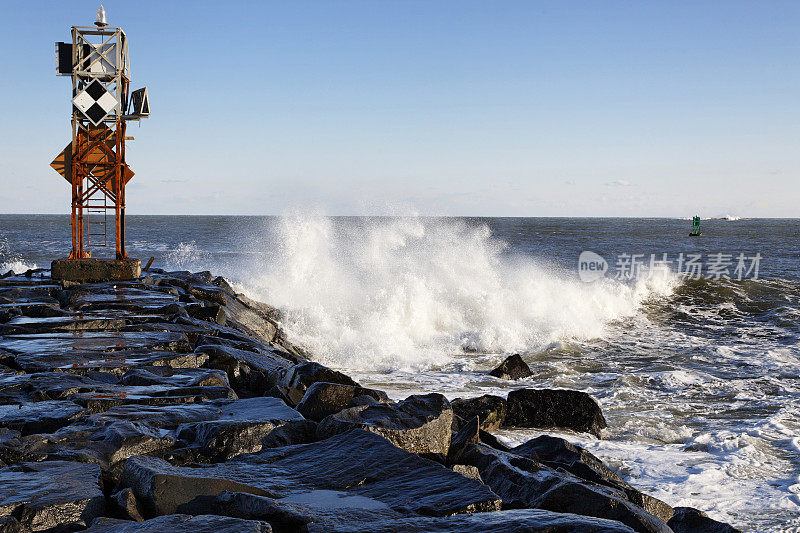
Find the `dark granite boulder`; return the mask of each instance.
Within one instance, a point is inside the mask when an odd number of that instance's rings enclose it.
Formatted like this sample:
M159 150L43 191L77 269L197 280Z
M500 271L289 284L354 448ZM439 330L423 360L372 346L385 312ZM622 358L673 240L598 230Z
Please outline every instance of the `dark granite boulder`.
M239 401L259 406L249 406L230 404L219 418L212 420L182 423L176 432L179 439L193 452L192 457L195 461L223 461L242 454L257 452L264 448L308 443L315 439L317 426L313 421L307 420L276 398L263 397Z
M13 516L24 529L36 531L48 530L58 527L66 529L70 527L76 528L87 525L104 512L105 500L100 484L100 467L93 465L61 461L48 461L41 463L25 463L0 469L0 519Z
M508 357L496 368L490 371L489 375L502 379L511 380L521 379L532 375L533 373L519 354L515 354Z
M166 532L185 533L270 533L272 529L269 523L210 515L201 515L195 516L174 514L155 518L141 522L135 522L110 518L98 518L86 532L91 533L162 533Z
M480 444L480 422L478 416L473 416L469 422L464 423L459 431L451 439L448 451L447 458L449 464L457 463L457 459L462 453L467 445L471 443L476 444Z
M186 305L186 309L189 316L196 319L212 322L221 325L226 325L226 315L224 306L218 305L194 304Z
M634 533L632 529L618 522L569 514L564 514L541 510L523 509L450 516L452 517L415 517L377 520L364 525L357 530L361 533L451 533L455 532L462 533ZM309 533L351 533L355 531L347 524L335 525L323 523L312 523L307 526Z
M279 355L271 351L257 352L239 349L221 345L202 345L197 348L195 352L205 354L208 358L204 366L225 371L232 388L242 397L253 396L261 396L276 384L282 375L291 367L291 363Z
M349 407L355 406L354 400L363 404L374 403L386 403L390 401L385 392L357 386L323 382L317 382L309 386L302 400L296 408L303 416L311 420L320 421L329 415L337 413ZM365 400L365 396L375 401Z
M542 435L510 450L513 454L532 459L553 468L561 468L584 480L612 487L623 491L627 496L628 500L665 521L669 520L673 515L673 509L667 504L658 499L639 491L627 483L613 470L592 454L579 446L557 437Z
M506 426L537 428L559 428L570 429L580 432L588 432L600 438L602 429L608 426L597 402L589 395L580 391L556 389L518 389L508 394L508 412L505 422Z
M267 342L273 342L278 334L278 329L272 317L271 307L264 305L259 305L244 297L231 295L222 289L218 289L221 300L219 303L225 304L226 324L247 334Z
M108 500L110 511L115 516L124 520L142 521L144 520L141 509L131 489L126 488L110 496Z
M562 468L575 475L588 481L603 484L614 484L619 485L625 483L615 471L608 467L598 458L578 445L572 444L564 439L547 435L542 435L510 450L511 453L532 459L554 468Z
M641 533L667 533L671 531L664 521L631 502L624 491L587 482L561 470L555 470L531 459L500 451L478 444L467 444L456 458L460 463L477 467L483 482L502 498L504 508L538 508L560 513L569 513L618 521Z
M479 397L467 399L457 399L451 402L454 414L464 420L469 420L475 416L479 416L481 423L481 428L486 431L493 431L502 426L505 420L507 411L507 404L506 399L498 396L488 395L484 395Z
M381 435L398 447L411 453L447 455L450 444L453 413L449 403L445 397L439 394L430 394L419 396L412 396L395 404L385 404L367 405L349 408L327 417L319 424L318 433L319 438L326 438L355 428L359 428Z
M353 430L319 442L264 450L222 463L197 468L175 467L162 460L148 457L132 457L125 463L119 488L130 488L149 516L182 512L195 509L198 503L220 495L224 491L249 494L293 501L305 493L310 499L316 491L338 491L365 498L357 505L364 507L388 507L399 512L439 516L446 516L454 513L499 510L499 500L493 492L479 482L464 477L436 463L401 450L379 436L361 430Z
M291 405L298 405L302 400L309 386L317 382L322 382L339 384L359 387L361 386L349 377L342 373L331 369L315 362L305 362L293 366L284 371L282 377L278 383L282 393L287 398Z
M245 453L251 453L263 448L305 443L315 440L316 424L308 420L276 398L261 397L236 400L217 400L194 404L147 406L119 406L89 417L90 422L98 425L121 422L146 424L150 428L174 430L163 437L178 440L174 445L159 447L161 451L171 450L160 455L180 463L189 461L200 462L219 461Z
M675 507L673 516L667 523L675 533L739 533L739 530L725 523L719 522L709 518L707 514L699 510L689 507Z

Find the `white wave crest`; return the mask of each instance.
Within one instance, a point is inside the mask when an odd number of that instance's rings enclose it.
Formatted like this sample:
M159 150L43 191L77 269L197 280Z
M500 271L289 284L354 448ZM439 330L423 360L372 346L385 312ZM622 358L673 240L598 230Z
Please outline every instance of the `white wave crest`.
M26 272L29 270L38 268L37 264L18 259L11 260L0 262L0 274L4 274L8 272L8 271L12 271L16 274L21 274Z
M33 262L27 261L18 254L13 251L8 239L4 237L0 239L0 274L5 274L10 271L12 271L16 274L26 273L29 270L38 268L37 264Z
M291 339L309 349L316 359L332 366L354 369L421 369L446 363L452 354L466 351L503 352L533 350L563 338L589 339L601 337L609 321L636 314L642 303L651 296L669 294L675 285L675 276L665 273L627 285L607 278L591 284L581 283L573 273L563 272L525 257L509 255L504 242L492 237L488 228L450 219L431 219L418 217L345 220L320 217L291 216L282 218L269 228L271 245L258 264L244 265L234 275L250 295L284 310L283 326Z
M173 249L168 250L164 256L165 266L167 269L190 270L203 270L211 258L211 254L203 250L197 245L195 241L189 242L181 242Z

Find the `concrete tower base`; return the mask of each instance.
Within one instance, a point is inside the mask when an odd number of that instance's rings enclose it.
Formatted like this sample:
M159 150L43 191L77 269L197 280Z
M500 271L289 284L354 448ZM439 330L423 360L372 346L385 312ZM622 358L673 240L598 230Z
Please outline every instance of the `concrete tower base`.
M137 259L116 260L112 259L61 259L53 261L51 265L51 279L79 282L123 281L137 279L141 274L141 261Z

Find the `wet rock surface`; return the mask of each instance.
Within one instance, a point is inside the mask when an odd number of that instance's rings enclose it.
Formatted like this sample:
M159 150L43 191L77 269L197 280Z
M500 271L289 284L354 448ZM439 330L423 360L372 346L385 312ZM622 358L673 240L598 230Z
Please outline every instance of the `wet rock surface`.
M363 387L343 373L308 360L307 353L284 338L278 310L237 293L225 280L207 273L153 271L136 281L86 284L52 282L46 269L0 277L0 531L215 531L332 531L458 531L727 532L736 530L689 508L675 508L637 490L598 458L568 441L544 435L511 449L490 433L503 426L565 428L599 435L606 422L596 402L583 392L521 389L504 398L490 396L449 401L440 394L415 395L395 403L382 391ZM513 355L492 375L508 380L526 377L524 361Z
M307 418L312 420L319 421L330 415L335 414L347 408L376 403L388 403L389 399L385 392L357 386L323 382L315 382L306 391L301 402L296 409Z
M164 516L141 522L134 522L109 518L101 518L95 521L87 531L93 533L151 533L174 532L199 533L269 533L273 530L268 523L209 515L194 516L177 514Z
M601 430L608 426L597 402L587 394L579 391L558 389L519 389L509 393L507 400L508 410L505 425L510 426L537 428L563 428L570 429L580 432L588 432L600 438Z
M450 445L453 416L452 408L444 396L436 393L420 396L412 396L396 404L388 404L366 405L349 408L327 417L319 425L318 434L322 439L356 427L382 436L400 448L413 453L447 455Z
M469 443L455 457L460 463L475 466L479 471L482 481L503 499L503 508L534 508L618 521L638 532L649 533L667 533L671 530L664 521L631 502L623 491L590 483L562 470L556 470L531 459L492 449L484 445Z
M708 517L706 513L696 509L688 507L676 507L672 518L668 521L668 525L672 528L675 533L738 533L739 530L727 524L716 521Z
M302 400L308 388L313 384L318 382L322 382L359 387L361 386L349 377L342 373L328 368L315 362L304 362L287 369L283 374L278 385L279 390L285 395L291 405L298 405Z
M55 430L68 424L86 414L87 411L72 401L47 401L45 402L28 402L17 404L0 405L0 428L17 430L24 434L41 433Z
M457 399L452 402L452 407L456 415L464 420L468 420L475 416L480 417L481 428L490 432L498 429L504 424L507 413L507 402L505 398L491 395L484 395L479 397L468 399Z
M457 474L443 466L399 449L380 436L361 430L353 430L315 443L262 450L258 453L222 463L199 468L175 467L163 460L147 457L135 457L128 460L122 473L121 486L130 488L149 514L201 511L208 497L215 497L223 491L238 492L294 501L302 494L310 495L319 490L338 491L368 499L361 507L388 507L396 511L424 515L445 516L456 513L499 510L500 499L485 485Z
M533 373L519 354L514 354L505 359L498 367L490 371L489 375L502 379L511 380L518 380L532 375Z
M617 522L590 518L584 516L547 512L549 511L525 509L455 516L444 518L432 518L426 517L380 520L370 523L365 529L359 530L365 533L392 533L401 531L405 533L543 533L632 533L633 530ZM311 533L342 533L352 531L345 526L333 526L325 524L310 524L307 530Z
M100 483L101 472L98 466L71 462L57 461L50 461L39 463L23 463L0 469L0 518L13 518L25 530L42 531L51 529L86 526L95 518L101 515L105 508L105 500Z

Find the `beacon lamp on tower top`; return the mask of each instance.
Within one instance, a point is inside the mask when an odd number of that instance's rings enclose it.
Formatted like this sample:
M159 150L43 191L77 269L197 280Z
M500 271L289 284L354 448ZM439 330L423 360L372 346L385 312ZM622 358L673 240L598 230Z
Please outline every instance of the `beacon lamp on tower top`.
M108 26L104 7L99 7L94 26L72 26L72 43L56 42L56 75L72 77L72 140L50 165L72 186L72 251L67 259L52 261L52 278L81 282L132 279L141 275L141 262L127 255L125 247L125 187L134 174L126 163L125 152L126 141L134 138L125 136L127 121L145 119L151 112L146 88L130 92L130 73L127 38L122 28ZM113 220L113 235L110 229Z

